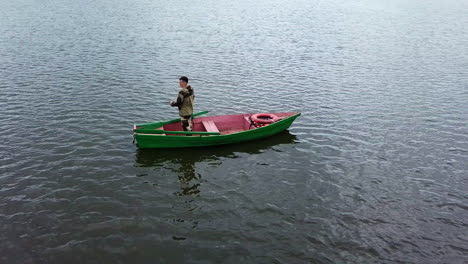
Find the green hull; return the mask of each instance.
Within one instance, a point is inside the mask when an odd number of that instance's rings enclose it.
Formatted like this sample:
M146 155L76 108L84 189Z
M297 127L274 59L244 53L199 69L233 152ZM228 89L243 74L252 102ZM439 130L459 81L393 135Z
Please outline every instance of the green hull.
M231 134L219 135L200 135L196 134L189 136L148 134L134 133L134 138L138 148L177 148L198 147L202 147L237 143L255 140L271 136L279 133L289 128L296 118L300 116L300 112L296 114L266 126ZM178 120L171 120L169 121L145 124L145 128L155 128L170 123L180 121ZM135 131L139 131L136 128Z

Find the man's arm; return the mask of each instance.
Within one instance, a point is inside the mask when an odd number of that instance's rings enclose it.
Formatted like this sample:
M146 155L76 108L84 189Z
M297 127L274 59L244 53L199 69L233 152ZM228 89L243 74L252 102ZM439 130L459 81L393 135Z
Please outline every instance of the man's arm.
M179 106L181 105L183 101L183 97L179 91L178 97L177 95L177 99L176 101L172 101L170 104L172 107Z

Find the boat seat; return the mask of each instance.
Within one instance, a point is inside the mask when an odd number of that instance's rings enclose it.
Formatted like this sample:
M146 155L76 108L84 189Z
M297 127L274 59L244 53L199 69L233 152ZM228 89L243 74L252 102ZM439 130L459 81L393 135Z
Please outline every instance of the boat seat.
M207 121L202 121L203 124L207 132L218 132L219 134L219 131L217 127L213 121L211 120L205 120Z

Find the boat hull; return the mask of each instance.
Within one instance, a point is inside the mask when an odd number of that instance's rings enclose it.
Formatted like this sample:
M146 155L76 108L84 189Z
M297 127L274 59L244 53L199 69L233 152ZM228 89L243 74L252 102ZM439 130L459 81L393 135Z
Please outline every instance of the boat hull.
M295 113L295 114L274 123L261 127L230 134L214 135L204 136L206 135L198 135L184 136L176 135L146 134L134 133L134 138L138 148L176 148L199 147L213 146L220 145L240 143L259 139L275 135L289 128L294 121L301 113Z

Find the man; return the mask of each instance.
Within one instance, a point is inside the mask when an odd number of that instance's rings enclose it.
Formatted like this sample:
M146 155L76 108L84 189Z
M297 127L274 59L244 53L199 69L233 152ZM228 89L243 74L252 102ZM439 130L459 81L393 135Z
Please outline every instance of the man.
M188 79L185 75L179 78L179 85L181 89L178 94L176 101L171 101L170 104L173 107L177 106L179 110L179 114L181 118L182 127L184 131L192 131L192 121L191 121L193 113L194 91L190 85L188 85Z

